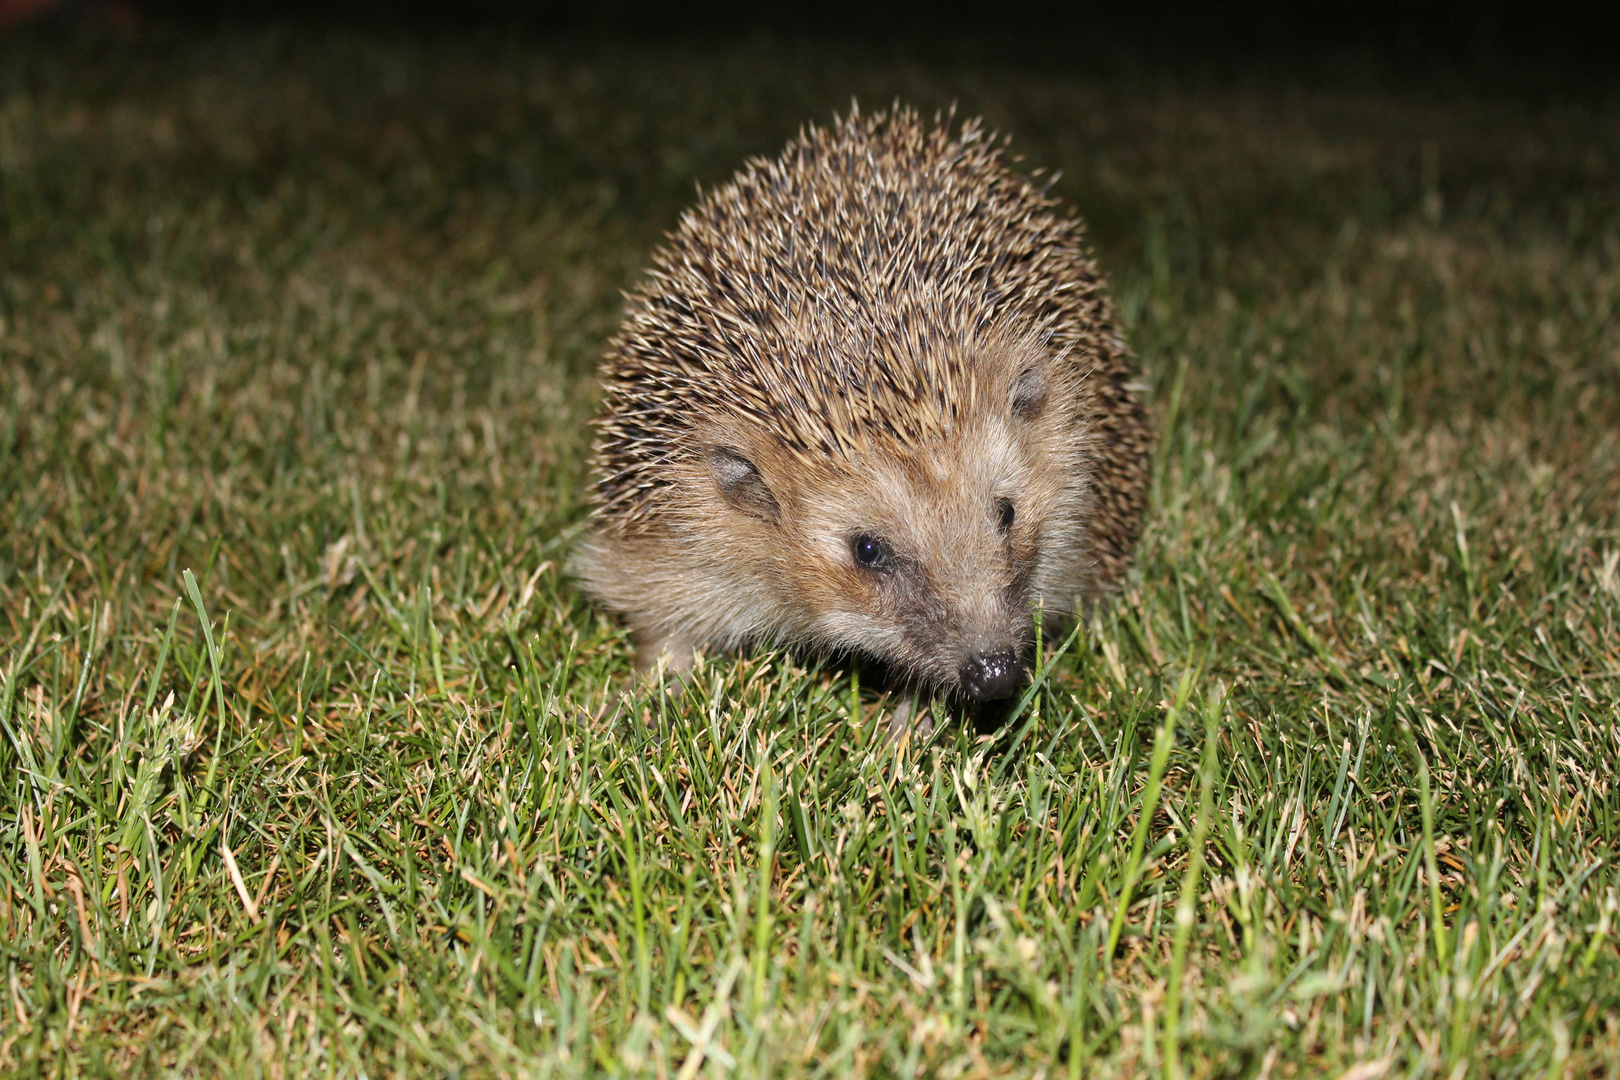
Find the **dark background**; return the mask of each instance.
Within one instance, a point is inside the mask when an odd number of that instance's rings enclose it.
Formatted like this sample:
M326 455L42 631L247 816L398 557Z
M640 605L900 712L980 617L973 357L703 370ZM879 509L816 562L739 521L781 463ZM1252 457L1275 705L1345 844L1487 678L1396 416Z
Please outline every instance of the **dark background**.
M1394 74L1515 86L1608 85L1620 70L1620 3L1530 2L1523 0L1429 0L1323 4L1300 0L1237 0L1233 2L1065 3L1037 0L945 4L914 0L871 3L843 0L801 4L720 0L674 3L639 0L577 0L567 3L469 0L59 0L51 20L68 21L110 10L144 28L200 28L273 23L315 25L411 34L495 34L542 38L714 41L753 37L818 40L925 58L970 58L1040 67L1110 69L1170 65L1214 68L1217 74L1240 74L1245 64L1292 65L1307 79L1326 63L1337 76L1347 68L1373 76Z

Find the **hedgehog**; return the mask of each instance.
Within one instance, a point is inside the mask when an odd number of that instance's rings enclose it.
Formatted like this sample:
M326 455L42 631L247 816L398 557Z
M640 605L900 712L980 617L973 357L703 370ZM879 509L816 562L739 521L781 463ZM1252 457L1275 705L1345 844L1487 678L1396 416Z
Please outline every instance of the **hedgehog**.
M775 160L756 158L682 217L641 284L627 293L624 320L602 363L603 404L596 426L591 522L573 565L587 592L628 624L643 668L689 669L696 654L774 647L876 663L916 693L987 702L1014 694L1031 664L1038 620L1082 616L1126 571L1144 514L1151 447L1136 369L1078 219L1049 194L1052 181L1010 167L1007 141L948 113L929 122L899 104L873 116L855 108L826 127L807 126Z

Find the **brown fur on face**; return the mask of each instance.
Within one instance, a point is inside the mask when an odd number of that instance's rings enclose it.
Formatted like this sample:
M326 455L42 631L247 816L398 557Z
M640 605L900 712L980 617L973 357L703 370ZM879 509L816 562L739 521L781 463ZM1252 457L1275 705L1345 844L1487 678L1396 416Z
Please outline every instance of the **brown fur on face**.
M683 667L695 648L734 649L765 642L878 658L919 683L997 697L1033 640L1032 608L1064 615L1123 571L1138 527L1147 478L1147 427L1128 383L1134 372L1074 220L1060 216L1042 190L1008 170L976 126L926 128L908 111L808 132L774 163L758 162L687 215L630 303L622 332L604 367L606 394L599 438L596 525L574 564L590 591L637 630L644 664L664 654Z

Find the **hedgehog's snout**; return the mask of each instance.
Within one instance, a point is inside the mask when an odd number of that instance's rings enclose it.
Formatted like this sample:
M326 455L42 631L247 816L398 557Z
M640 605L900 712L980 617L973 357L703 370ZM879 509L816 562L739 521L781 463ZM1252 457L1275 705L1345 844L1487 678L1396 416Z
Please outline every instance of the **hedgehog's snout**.
M1025 674L1023 665L1016 653L1009 649L972 655L960 666L959 675L961 686L968 696L979 701L989 701L1009 697L1022 682Z

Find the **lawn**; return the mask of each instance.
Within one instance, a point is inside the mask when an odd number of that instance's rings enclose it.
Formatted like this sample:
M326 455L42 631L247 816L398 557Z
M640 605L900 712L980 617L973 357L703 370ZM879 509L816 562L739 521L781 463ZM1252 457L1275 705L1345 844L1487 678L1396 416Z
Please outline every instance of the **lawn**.
M557 44L239 31L126 40L30 33L0 41L0 1072L19 1075L648 1076L1592 1076L1620 1069L1620 98L1346 70L1077 73L806 46ZM857 97L983 115L1086 216L1151 391L1159 445L1151 520L1127 587L1078 632L1048 635L1037 680L1002 725L948 711L928 738L886 738L896 700L854 670L773 654L709 660L685 686L643 684L622 630L591 608L565 570L582 518L595 364L638 267L694 194Z

